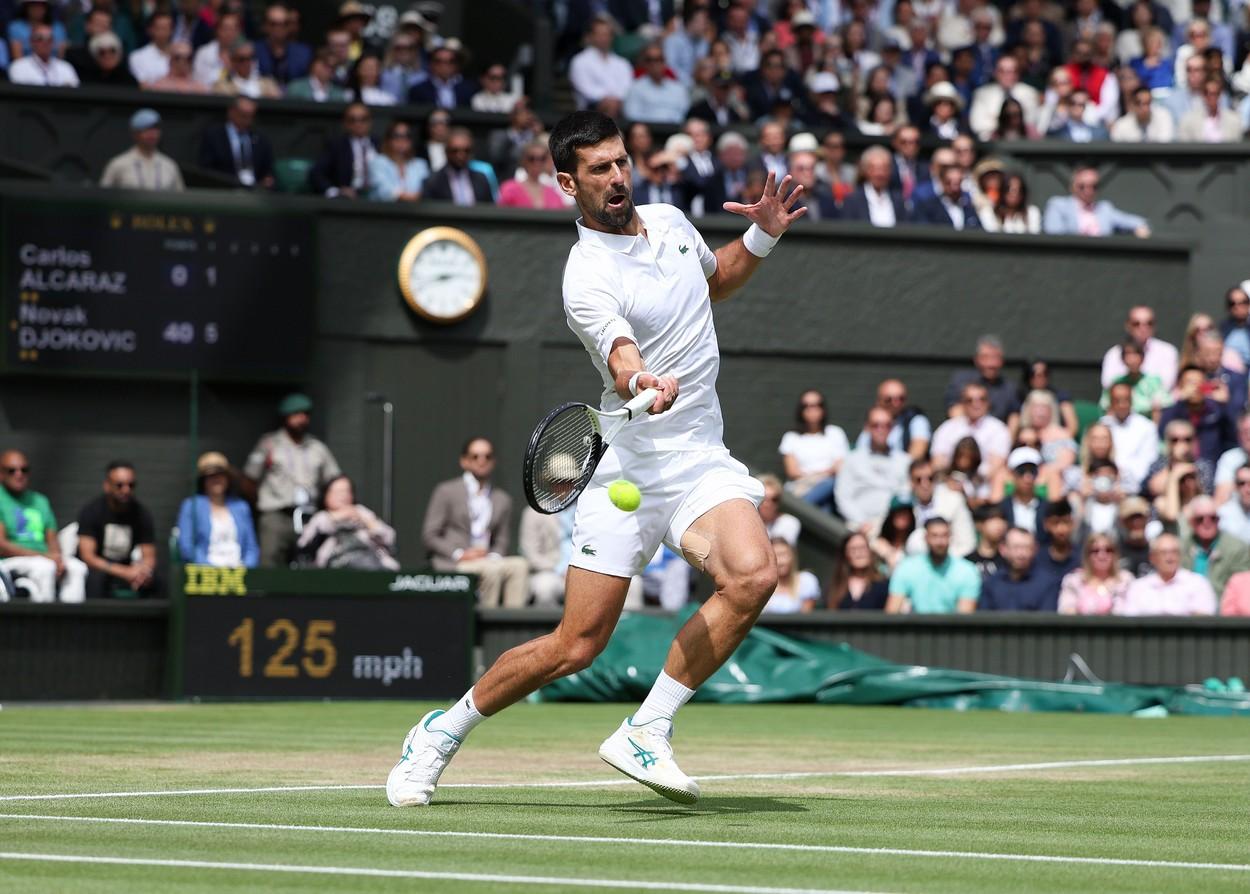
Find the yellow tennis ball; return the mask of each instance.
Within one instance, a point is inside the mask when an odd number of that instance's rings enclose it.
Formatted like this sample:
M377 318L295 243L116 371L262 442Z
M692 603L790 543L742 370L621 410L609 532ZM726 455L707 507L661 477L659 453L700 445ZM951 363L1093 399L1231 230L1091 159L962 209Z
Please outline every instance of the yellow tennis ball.
M636 485L626 480L616 480L609 484L608 494L610 501L619 509L625 512L633 512L639 508L641 501L641 493Z

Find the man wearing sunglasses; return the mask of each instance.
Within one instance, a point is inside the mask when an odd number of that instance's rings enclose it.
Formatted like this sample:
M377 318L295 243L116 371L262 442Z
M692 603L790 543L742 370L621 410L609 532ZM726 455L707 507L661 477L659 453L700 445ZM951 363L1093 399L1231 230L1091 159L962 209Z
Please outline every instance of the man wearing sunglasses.
M80 83L78 75L70 64L56 56L54 52L54 37L52 28L43 23L32 28L30 40L32 52L12 62L8 70L9 80L15 84L57 87L78 87Z
M123 596L154 595L157 588L154 524L150 512L134 498L137 480L133 464L118 459L107 466L102 495L84 506L78 516L79 556L89 570L86 586L87 599Z
M1113 607L1116 614L1131 616L1172 616L1213 615L1216 610L1216 595L1208 581L1201 575L1181 567L1182 550L1179 539L1173 534L1163 533L1151 543L1150 557L1154 572L1132 581L1122 602Z
M57 522L46 496L29 488L29 461L21 451L9 450L0 455L0 566L13 577L25 579L29 586L32 601L52 603L59 595L62 602L83 602L87 566L75 557L63 557L57 537ZM5 592L0 589L0 600L6 598Z
M1250 570L1250 545L1220 529L1220 517L1214 500L1207 496L1197 496L1184 509L1190 530L1181 538L1182 566L1206 578L1216 594L1222 593L1233 573Z
M1214 400L1214 384L1208 380L1205 372L1200 367L1187 367L1179 374L1177 386L1178 402L1163 411L1159 423L1160 435L1164 432L1169 422L1177 419L1188 421L1194 428L1197 438L1195 456L1216 462L1224 452L1237 446L1237 435L1230 412L1231 408Z

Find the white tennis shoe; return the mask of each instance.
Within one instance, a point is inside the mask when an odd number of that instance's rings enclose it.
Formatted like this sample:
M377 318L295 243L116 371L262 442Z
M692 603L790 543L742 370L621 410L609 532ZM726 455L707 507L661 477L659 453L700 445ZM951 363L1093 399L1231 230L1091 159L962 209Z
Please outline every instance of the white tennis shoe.
M691 805L697 803L700 793L699 786L676 765L670 741L673 729L671 721L661 718L642 725L632 725L632 717L626 719L618 729L601 744L598 754L606 763L665 797L680 804Z
M446 712L440 709L427 713L407 734L399 761L390 772L386 786L388 801L395 807L425 806L429 804L442 773L461 745L461 741L445 731L430 728L430 722Z

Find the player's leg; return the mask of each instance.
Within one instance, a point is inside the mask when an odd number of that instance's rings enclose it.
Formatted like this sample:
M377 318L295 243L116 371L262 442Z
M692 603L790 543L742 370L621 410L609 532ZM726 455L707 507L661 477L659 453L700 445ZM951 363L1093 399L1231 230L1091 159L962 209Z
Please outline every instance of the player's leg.
M629 585L630 579L602 574L574 566L567 572L564 610L561 622L553 632L518 646L504 653L470 691L474 704L482 716L490 716L518 701L550 682L588 667L606 645L618 621Z
M698 518L682 536L681 548L690 562L710 576L716 591L687 622L679 632L670 650L665 666L665 674L693 692L725 662L746 636L776 587L777 577L774 553L756 507L746 499L735 499L717 505Z
M614 767L677 803L694 804L699 796L699 786L676 765L670 742L675 714L741 643L776 586L775 558L755 505L746 498L721 502L698 517L681 536L681 549L687 560L711 576L717 589L712 597L682 626L672 646L664 668L641 706L600 746L600 756Z
M450 710L429 712L408 732L399 760L387 780L388 801L395 806L419 806L429 804L440 775L467 735L478 723L558 678L586 668L605 647L618 620L630 580L570 566L567 576L563 619L553 632L506 651L476 684Z

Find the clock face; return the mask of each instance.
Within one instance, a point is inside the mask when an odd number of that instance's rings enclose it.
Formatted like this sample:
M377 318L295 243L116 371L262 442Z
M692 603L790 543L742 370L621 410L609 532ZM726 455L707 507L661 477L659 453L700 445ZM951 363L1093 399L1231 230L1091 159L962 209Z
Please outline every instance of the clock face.
M450 228L436 228L417 235L404 252L400 267L401 287L413 308L423 315L437 322L453 322L466 316L474 310L480 301L486 285L485 263L480 250L468 235Z

